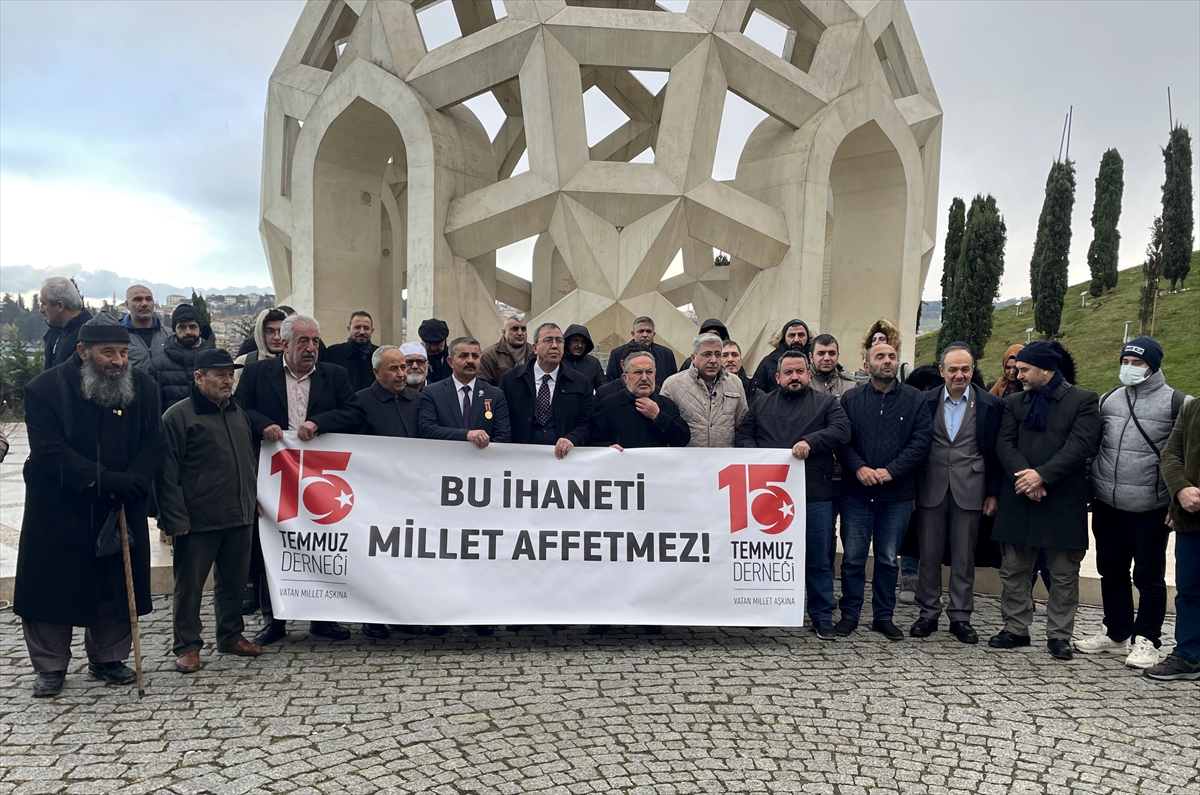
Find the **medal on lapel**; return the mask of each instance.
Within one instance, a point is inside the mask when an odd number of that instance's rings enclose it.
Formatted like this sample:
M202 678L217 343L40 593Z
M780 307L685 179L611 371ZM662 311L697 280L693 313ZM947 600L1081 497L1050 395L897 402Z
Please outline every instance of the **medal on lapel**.
M484 398L484 415L485 419L491 420L493 418L493 414L491 404L491 398ZM481 390L480 395L483 394Z

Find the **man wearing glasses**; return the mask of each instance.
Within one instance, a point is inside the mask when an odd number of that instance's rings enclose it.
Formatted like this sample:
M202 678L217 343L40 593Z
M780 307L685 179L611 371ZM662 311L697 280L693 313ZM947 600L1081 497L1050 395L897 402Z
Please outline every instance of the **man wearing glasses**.
M427 384L429 365L428 359L424 345L418 342L410 342L400 346L400 350L404 357L406 373L406 386L420 393Z
M479 363L478 378L498 388L501 384L501 379L506 372L523 365L530 359L533 350L527 341L527 326L525 321L510 316L505 322L502 336L499 341L482 352Z
M596 446L610 446L616 449L654 447L686 447L690 440L690 430L673 401L655 392L656 363L653 354L642 352L626 357L623 363L625 389L597 402L591 430L591 445Z
M518 444L538 444L554 446L556 458L564 458L574 447L588 445L593 403L591 382L577 371L561 366L565 345L561 329L554 323L544 323L535 330L533 347L534 357L527 363L507 372L502 379L502 387L509 407L512 441Z

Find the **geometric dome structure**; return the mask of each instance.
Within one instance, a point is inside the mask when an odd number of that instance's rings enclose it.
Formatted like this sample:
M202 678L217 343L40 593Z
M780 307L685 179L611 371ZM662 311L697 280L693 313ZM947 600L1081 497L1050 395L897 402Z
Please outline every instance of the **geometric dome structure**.
M654 316L660 341L686 356L697 328L677 308L691 303L697 316L723 319L751 363L769 350L769 336L792 316L839 337L850 365L865 328L878 316L897 320L910 358L917 310L936 235L942 111L903 3L872 0L692 0L683 12L666 10L650 0L505 0L500 19L491 2L451 0L463 37L427 50L416 15L433 3L416 0L309 0L270 79L265 125L260 229L278 298L338 329L354 309L370 310L385 342L401 342L404 289L412 330L426 316L447 319L452 331L491 341L501 328L495 299L525 311L530 322L585 323L596 340L626 341L634 316ZM729 92L766 113L742 150L734 180L712 178L718 135ZM589 147L582 95L595 88L626 115L627 122ZM531 281L496 267L496 250L535 236ZM782 48L772 52L744 34L756 13L787 30ZM489 91L506 114L492 137L464 102ZM653 91L635 75L662 72L666 83ZM684 272L662 278L681 251ZM713 249L729 253L729 266L714 265Z

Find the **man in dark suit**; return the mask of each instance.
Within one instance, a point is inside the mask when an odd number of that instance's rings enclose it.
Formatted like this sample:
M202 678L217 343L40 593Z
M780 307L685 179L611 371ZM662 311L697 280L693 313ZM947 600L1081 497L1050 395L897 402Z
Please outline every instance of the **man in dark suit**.
M481 354L479 341L469 337L460 337L450 342L447 352L452 373L451 377L426 386L421 395L418 414L420 435L425 438L453 441L468 441L483 449L493 442L509 442L511 438L508 406L503 391L480 380L477 376Z
M678 371L676 359L671 349L655 342L656 336L655 324L652 318L643 316L635 319L631 333L632 341L648 345L655 361L656 376L655 389L660 390L665 379ZM620 381L623 373L622 361L629 357L625 346L620 346L610 351L606 374L609 381Z
M341 408L312 417L320 433L345 433L406 438L419 437L418 412L420 393L407 387L407 368L404 354L399 347L386 345L375 348L371 363L375 380L367 387L357 392L349 402ZM362 624L363 635L384 640L391 635L387 624ZM416 627L402 627L406 632L415 633Z
M369 313L363 310L352 313L347 330L349 334L346 342L330 345L319 357L321 361L344 367L348 372L353 390L357 392L370 386L374 382L372 357L378 346L372 343L373 321Z
M976 546L982 515L995 516L1002 475L995 450L1004 405L1002 400L970 384L976 362L968 344L955 342L943 349L939 369L946 386L923 393L932 420L933 436L930 454L919 472L917 482L917 525L920 554L916 603L921 613L909 634L922 639L936 630L941 612L943 554L949 546L951 564L948 615L951 633L962 643L977 644L978 634L971 626Z
M997 447L1004 479L992 538L1002 544L1003 558L1001 569L1003 630L989 640L989 647L1006 649L1030 645L1029 629L1034 611L1031 575L1040 547L1046 550L1051 576L1047 614L1047 647L1054 658L1068 660L1073 656L1070 644L1078 601L1079 571L1088 546L1088 500L1087 463L1100 437L1101 423L1097 394L1073 386L1063 379L1061 345L1037 340L1017 354L1018 377L1025 389L1006 398Z
M284 319L280 330L284 345L283 354L272 359L258 362L245 369L235 392L235 399L247 412L255 438L271 441L281 440L284 430L296 430L301 441L309 441L316 435L318 426L311 418L346 405L354 397L348 375L343 367L316 361L321 337L316 319L298 314ZM264 647L286 636L286 622L274 619L265 574L260 589L264 627L255 637L254 642ZM336 622L312 621L309 633L336 640L349 638L349 631Z
M535 330L533 344L534 359L504 374L501 384L509 408L513 442L519 444L541 444L554 446L556 456L561 459L575 446L586 446L590 437L589 430L593 404L591 380L576 370L561 366L565 345L560 327L552 323L543 323Z
M408 438L419 438L418 412L420 392L407 386L407 369L404 355L399 347L386 345L375 348L372 357L372 370L375 380L367 387L358 391L344 407L312 417L320 433L345 433Z

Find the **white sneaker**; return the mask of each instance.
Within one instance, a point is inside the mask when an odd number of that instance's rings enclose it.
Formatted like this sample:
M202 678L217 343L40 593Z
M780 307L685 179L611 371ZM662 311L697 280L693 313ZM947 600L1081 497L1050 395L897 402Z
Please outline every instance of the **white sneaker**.
M1144 669L1157 665L1160 658L1159 651L1149 639L1139 636L1134 642L1131 651L1125 661L1126 667Z
M1129 640L1121 641L1115 641L1108 637L1102 625L1101 631L1093 637L1074 641L1075 649L1086 654L1110 653L1117 654L1128 654L1130 650Z

